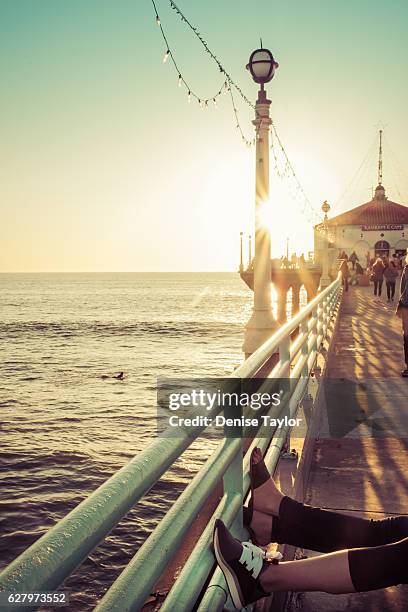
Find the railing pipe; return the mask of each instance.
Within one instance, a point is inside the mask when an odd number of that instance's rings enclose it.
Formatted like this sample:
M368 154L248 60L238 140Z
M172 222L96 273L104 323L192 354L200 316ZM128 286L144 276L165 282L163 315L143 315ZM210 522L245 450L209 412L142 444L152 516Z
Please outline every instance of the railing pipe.
M202 589L212 569L215 565L214 555L211 546L214 524L216 518L221 518L227 526L231 525L242 505L242 498L240 494L236 494L231 497L225 495L222 499L217 509L197 543L187 562L183 568L177 580L173 586L161 608L161 612L173 612L176 610L185 611L193 609L198 595Z
M0 574L0 590L15 592L36 592L56 589L83 561L106 536L121 519L151 487L191 443L191 438L186 433L184 438L161 438L156 440L130 462L115 474L24 552ZM27 612L27 607L22 606L21 611ZM14 611L19 610L19 606L13 606Z
M141 608L152 588L181 544L185 534L210 493L237 457L242 466L242 456L236 457L241 451L241 440L231 438L223 441L210 458L196 475L123 571L115 581L104 596L97 607L98 612L126 612Z
M226 595L228 592L222 572L217 568L214 573L213 577L207 590L196 612L217 612L223 609L227 599ZM283 445L290 430L290 426L286 426L281 433L276 441L275 436L264 459L270 473L274 474L278 463ZM299 386L295 391L289 403L289 412L290 418L294 418L297 414L299 403L303 394L308 381L307 379L302 379ZM246 464L249 468L249 464L250 448L246 456L248 456ZM252 447L259 444L256 440ZM249 473L248 475L248 485L249 483Z

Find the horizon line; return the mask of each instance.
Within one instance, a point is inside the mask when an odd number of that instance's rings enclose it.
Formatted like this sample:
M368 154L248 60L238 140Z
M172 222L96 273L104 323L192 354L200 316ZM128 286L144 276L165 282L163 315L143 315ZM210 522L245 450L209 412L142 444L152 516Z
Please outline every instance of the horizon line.
M212 274L239 273L239 269L235 270L191 270L187 271L179 270L168 270L162 271L158 270L142 271L138 270L128 271L115 270L97 271L92 270L84 271L83 270L61 271L56 270L52 271L0 271L0 275L3 274L195 274L199 273Z

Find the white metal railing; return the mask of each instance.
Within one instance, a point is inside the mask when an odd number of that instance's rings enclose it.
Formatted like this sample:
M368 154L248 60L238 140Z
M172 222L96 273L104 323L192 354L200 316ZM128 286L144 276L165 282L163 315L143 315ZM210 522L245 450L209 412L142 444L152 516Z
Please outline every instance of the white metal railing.
M164 603L163 610L210 610L214 612L223 608L225 603L225 587L220 570L213 571L214 559L211 547L212 526L216 518L222 518L227 525L242 525L242 504L249 489L249 458L252 447L259 446L264 452L267 448L266 463L271 472L275 470L285 438L291 433L288 425L281 429L278 436L272 431L267 432L261 426L242 460L243 447L241 439L224 439L216 449L107 592L97 607L98 612L125 612L139 609L181 544L197 513L211 494L218 481L223 478L224 494L212 517L183 568ZM54 590L77 568L120 520L166 471L202 431L205 427L197 427L179 438L165 436L155 440L10 564L0 575L0 590L15 593ZM330 323L335 321L341 296L341 281L339 276L331 285L322 291L290 321L284 325L231 375L230 380L255 378L272 356L277 355L277 362L268 378L289 379L291 383L285 398L285 407L290 418L295 416ZM14 604L3 608L14 612L28 609ZM200 593L212 575L209 586L200 602ZM293 339L295 329L299 334Z

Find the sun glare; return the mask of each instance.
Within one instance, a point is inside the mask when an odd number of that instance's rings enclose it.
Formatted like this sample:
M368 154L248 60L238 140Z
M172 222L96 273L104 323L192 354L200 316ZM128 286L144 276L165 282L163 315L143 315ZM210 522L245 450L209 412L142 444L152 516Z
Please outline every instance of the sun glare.
M313 231L312 222L307 219L294 197L285 190L278 184L274 184L271 188L271 196L266 200L262 201L259 207L258 219L261 226L269 230L271 237L271 245L272 257L279 257L285 254L289 245L290 253L295 252L298 254L307 252L312 249L313 241Z

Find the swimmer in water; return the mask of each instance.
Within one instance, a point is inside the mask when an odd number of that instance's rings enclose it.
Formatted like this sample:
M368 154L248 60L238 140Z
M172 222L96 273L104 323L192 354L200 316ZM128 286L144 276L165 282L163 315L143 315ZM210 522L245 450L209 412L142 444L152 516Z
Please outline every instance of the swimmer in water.
M123 381L124 379L124 372L121 372L115 376L102 375L101 378L101 379L106 380L104 379L112 378L114 379Z

